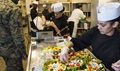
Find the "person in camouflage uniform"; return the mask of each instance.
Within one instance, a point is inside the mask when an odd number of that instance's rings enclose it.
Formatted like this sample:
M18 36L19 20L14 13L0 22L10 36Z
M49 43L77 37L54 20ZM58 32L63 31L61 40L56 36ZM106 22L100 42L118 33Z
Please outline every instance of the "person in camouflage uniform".
M6 64L6 71L23 71L22 60L23 59L27 59L27 56L25 48L24 41L22 33L22 27L21 25L22 15L21 11L17 5L10 0L0 0L0 56L2 56Z

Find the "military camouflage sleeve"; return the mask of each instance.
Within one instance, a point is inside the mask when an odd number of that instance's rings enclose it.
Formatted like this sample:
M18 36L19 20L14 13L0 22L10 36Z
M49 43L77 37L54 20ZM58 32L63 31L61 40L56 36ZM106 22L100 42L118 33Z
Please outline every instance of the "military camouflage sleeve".
M22 18L22 14L20 10L18 8L14 8L14 9L10 11L11 15L9 21L9 23L11 34L13 38L13 40L17 48L21 49L22 48L24 52L25 45L24 44L24 42L23 35L21 34L23 34L22 31L23 31L22 28L21 24Z

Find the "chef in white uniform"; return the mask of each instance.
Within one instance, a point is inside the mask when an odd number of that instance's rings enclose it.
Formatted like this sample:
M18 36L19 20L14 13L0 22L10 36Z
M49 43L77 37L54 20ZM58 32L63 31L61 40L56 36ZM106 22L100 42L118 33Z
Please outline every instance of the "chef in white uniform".
M73 23L74 21L74 26L73 30L72 37L76 37L77 30L79 21L82 17L83 19L86 18L86 17L83 12L82 9L82 4L77 4L75 9L73 10L71 15L68 19L68 22L72 21Z

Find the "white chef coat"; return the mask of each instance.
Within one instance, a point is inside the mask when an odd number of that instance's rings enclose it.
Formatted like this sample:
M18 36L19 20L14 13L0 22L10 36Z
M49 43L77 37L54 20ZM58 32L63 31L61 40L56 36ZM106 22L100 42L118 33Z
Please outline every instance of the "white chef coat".
M79 9L74 9L72 12L71 16L68 18L68 22L71 21L75 22L74 23L74 27L73 30L72 37L76 37L77 30L79 21L81 18L85 18L86 17L83 12L84 11L82 11Z
M43 30L44 26L42 24L43 21L42 21L41 17L37 16L33 21L34 21L34 23L39 30Z

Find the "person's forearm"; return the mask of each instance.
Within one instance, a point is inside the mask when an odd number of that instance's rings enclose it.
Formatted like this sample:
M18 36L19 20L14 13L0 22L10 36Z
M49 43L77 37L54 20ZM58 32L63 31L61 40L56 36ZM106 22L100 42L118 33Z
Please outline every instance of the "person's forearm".
M60 37L61 35L60 31L56 25L55 24L54 28L58 35L59 33Z
M42 25L44 25L46 24L46 20L44 16L42 16L42 22L43 20Z

